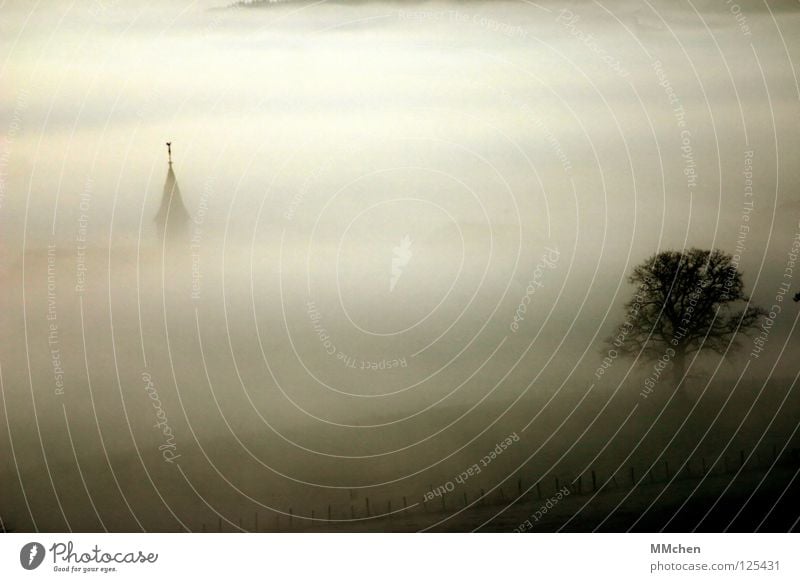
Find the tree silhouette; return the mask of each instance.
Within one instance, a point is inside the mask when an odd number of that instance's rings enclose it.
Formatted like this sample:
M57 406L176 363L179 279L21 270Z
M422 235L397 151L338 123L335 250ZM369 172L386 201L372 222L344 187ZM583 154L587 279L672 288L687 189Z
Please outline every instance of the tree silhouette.
M675 386L686 386L682 381L685 375L686 357L701 350L709 350L721 354L737 346L737 334L746 334L754 328L759 318L766 313L763 309L748 305L741 274L730 255L718 250L711 251L694 248L683 251L663 251L651 257L635 268L628 280L638 288L636 294L626 305L626 319L608 341L621 355L641 354L644 358L671 364ZM737 310L736 305L745 304Z

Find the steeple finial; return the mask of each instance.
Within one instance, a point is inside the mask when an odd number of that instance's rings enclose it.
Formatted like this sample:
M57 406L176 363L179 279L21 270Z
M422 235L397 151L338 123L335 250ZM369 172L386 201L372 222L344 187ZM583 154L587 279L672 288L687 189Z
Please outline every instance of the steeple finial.
M168 160L170 165L172 164L171 153L171 142L166 142L166 143L168 150Z

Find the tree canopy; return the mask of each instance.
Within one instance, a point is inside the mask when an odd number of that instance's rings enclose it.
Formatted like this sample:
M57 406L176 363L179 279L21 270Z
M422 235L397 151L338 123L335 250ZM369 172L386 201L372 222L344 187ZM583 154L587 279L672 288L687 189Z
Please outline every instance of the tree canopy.
M763 310L749 304L749 297L745 294L742 274L730 255L721 250L692 249L679 251L663 251L654 255L635 268L628 280L637 287L635 294L625 305L626 312L625 321L619 326L615 335L607 340L622 354L640 354L649 359L658 359L668 355L672 362L677 380L683 378L685 356L700 350L710 350L721 354L736 346L737 334L746 333L754 328Z

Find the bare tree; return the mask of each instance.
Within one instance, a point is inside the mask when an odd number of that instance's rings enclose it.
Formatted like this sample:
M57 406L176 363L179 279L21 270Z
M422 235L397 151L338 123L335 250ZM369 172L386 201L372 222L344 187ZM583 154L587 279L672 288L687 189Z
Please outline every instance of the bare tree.
M651 257L635 268L628 280L638 288L636 294L626 305L626 320L608 341L621 354L640 355L649 360L658 360L671 364L675 386L680 386L685 373L686 357L703 349L721 354L737 346L738 334L746 334L753 329L765 311L758 307L748 305L749 299L745 293L741 273L730 255L718 250L711 251L694 248L682 251L663 251Z

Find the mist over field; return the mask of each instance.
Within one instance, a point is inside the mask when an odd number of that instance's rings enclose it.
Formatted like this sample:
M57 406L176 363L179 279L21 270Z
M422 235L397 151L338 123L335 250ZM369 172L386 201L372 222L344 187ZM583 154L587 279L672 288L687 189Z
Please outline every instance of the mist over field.
M15 531L148 531L362 529L514 530L542 498L568 483L574 494L547 529L796 528L797 513L783 511L798 464L798 347L800 210L798 46L800 13L795 2L362 2L92 2L5 2L0 8L0 381L0 527ZM754 334L739 333L724 354L702 352L688 363L685 401L665 376L642 395L654 363L609 355L608 339L624 319L633 267L659 251L694 247L731 253L752 303L766 309ZM749 494L755 510L737 513ZM610 501L626 485L633 493Z

